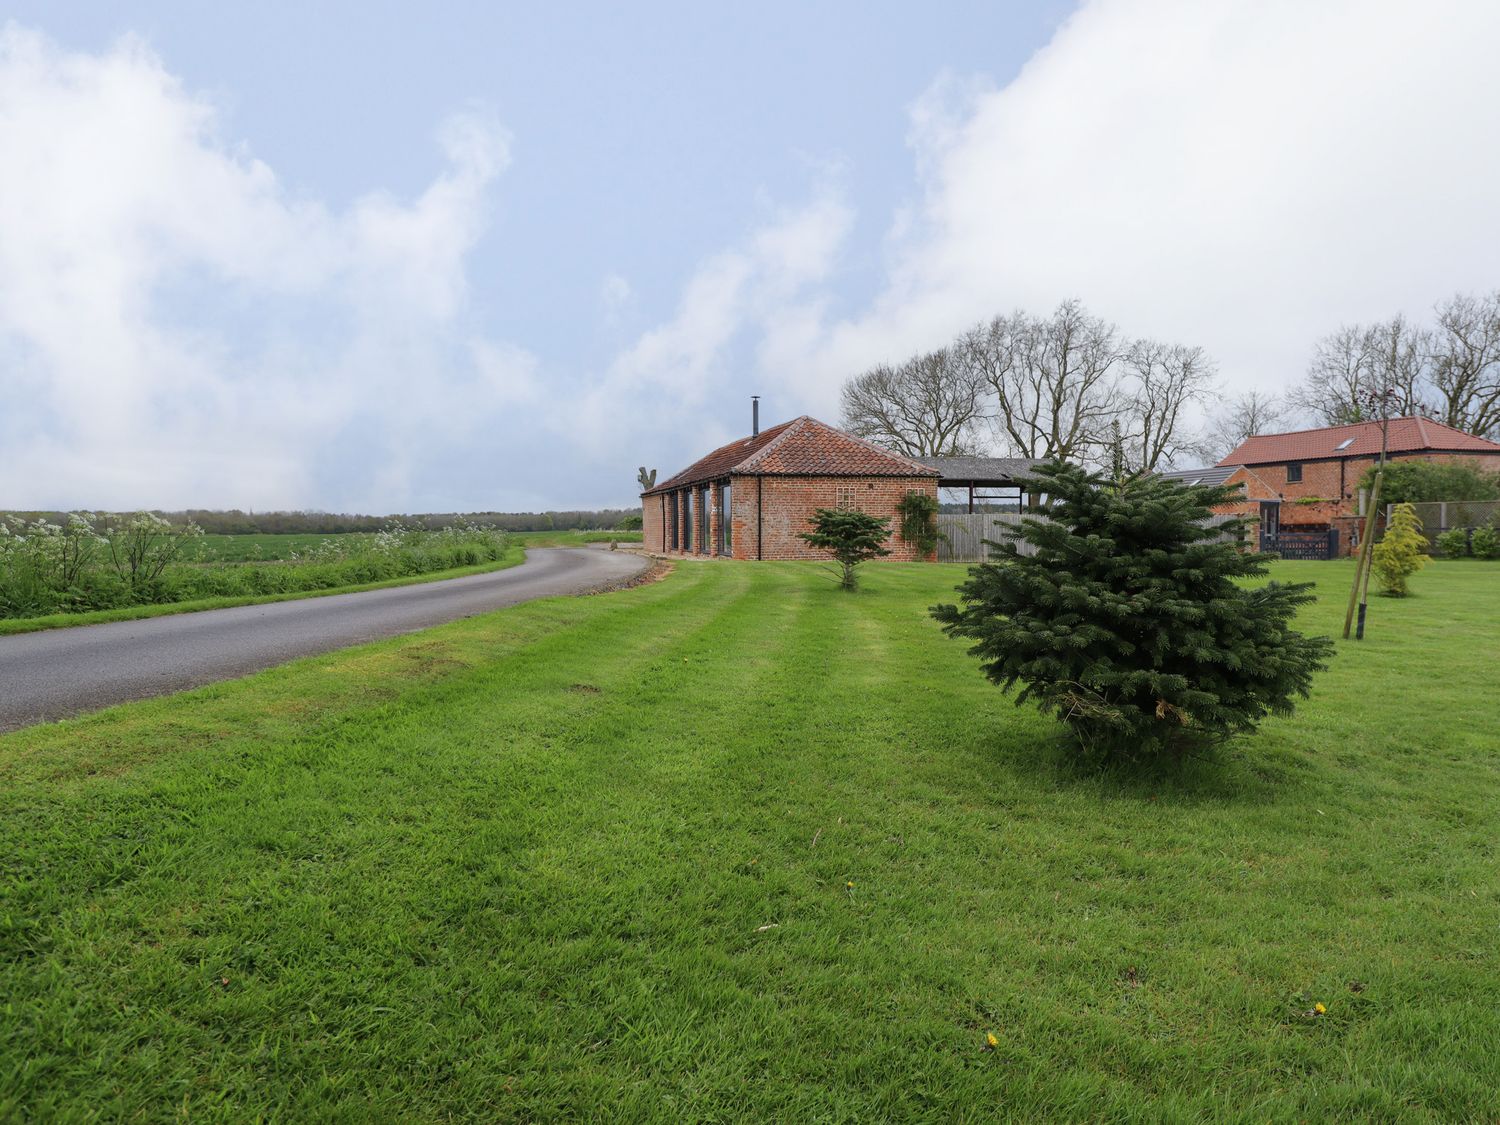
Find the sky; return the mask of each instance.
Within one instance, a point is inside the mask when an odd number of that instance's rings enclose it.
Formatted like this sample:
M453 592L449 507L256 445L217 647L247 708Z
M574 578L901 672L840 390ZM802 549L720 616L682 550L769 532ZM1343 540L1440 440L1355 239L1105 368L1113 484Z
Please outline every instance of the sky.
M1085 0L1081 2L582 5L9 3L0 22L0 509L241 507L391 512L585 508L634 504L638 465L669 475L713 446L748 432L750 394L761 394L764 425L808 412L836 424L841 382L873 365L942 344L980 318L1076 298L1126 331L1204 347L1219 367L1222 394L1285 388L1302 374L1316 339L1344 324L1402 313L1420 321L1445 296L1500 287L1500 108L1491 77L1500 6L1485 0Z

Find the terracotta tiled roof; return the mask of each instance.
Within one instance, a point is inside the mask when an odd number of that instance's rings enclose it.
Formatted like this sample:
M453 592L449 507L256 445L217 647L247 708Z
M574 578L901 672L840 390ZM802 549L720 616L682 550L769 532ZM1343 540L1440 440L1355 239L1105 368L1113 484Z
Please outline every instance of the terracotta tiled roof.
M772 442L799 419L767 428L756 436L739 439L714 450L674 476L658 484L642 495L648 495L724 477L737 465Z
M1328 458L1364 457L1377 456L1381 448L1380 422L1365 422L1289 433L1260 435L1249 437L1218 463L1222 466L1272 464ZM1392 453L1431 451L1500 455L1500 444L1468 434L1439 422L1419 417L1405 417L1390 420L1387 450Z
M938 471L874 445L804 415L792 421L768 428L757 436L741 439L721 447L642 495L695 485L737 474L777 476L860 476L939 477Z

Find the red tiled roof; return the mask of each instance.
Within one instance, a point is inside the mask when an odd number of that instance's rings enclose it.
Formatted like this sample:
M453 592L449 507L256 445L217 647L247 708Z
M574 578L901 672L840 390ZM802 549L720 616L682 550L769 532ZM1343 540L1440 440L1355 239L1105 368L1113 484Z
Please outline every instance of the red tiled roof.
M733 474L780 476L939 476L939 471L881 448L804 415L792 421L768 428L757 436L741 439L720 447L682 471L649 490L646 495L708 482Z
M1219 462L1220 466L1273 464L1320 459L1378 456L1381 448L1381 427L1379 422L1367 422L1288 433L1250 436ZM1419 417L1404 417L1389 420L1388 447L1390 454L1430 451L1500 455L1500 444L1468 434L1439 422Z

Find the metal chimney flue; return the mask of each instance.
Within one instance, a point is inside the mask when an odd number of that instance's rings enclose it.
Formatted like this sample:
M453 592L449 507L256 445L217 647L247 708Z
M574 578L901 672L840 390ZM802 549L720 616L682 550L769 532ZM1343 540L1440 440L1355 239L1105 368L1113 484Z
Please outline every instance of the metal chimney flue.
M752 395L752 437L758 436L759 432L759 395Z

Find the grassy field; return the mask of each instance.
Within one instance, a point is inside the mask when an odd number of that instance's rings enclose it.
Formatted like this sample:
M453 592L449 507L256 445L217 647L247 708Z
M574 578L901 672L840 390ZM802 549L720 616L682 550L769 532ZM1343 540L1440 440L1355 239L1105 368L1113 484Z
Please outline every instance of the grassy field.
M1438 563L1418 576L1410 600L1373 599L1369 639L1342 646L1311 701L1218 757L1145 773L1075 769L1050 723L1006 700L924 613L960 579L961 567L874 565L855 596L807 565L682 563L666 581L607 596L536 603L405 638L300 662L241 681L0 738L0 1119L820 1121L1054 1119L1495 1120L1500 1114L1500 699L1500 573ZM1277 574L1324 583L1304 626L1336 633L1348 566L1281 563Z
M192 557L199 560L233 561L284 560L295 554L304 554L315 549L326 540L342 541L346 535L298 534L283 534L205 535L192 543ZM622 543L640 543L641 531L570 531L514 532L509 535L523 544L537 547L577 546L614 541Z
M568 530L567 531L519 532L511 534L525 545L541 547L561 547L582 546L613 541L622 544L642 542L642 531L596 531Z
M343 540L344 535L307 533L257 534L206 534L190 543L190 557L197 560L233 562L286 560L294 554L304 554L315 549L326 540Z

